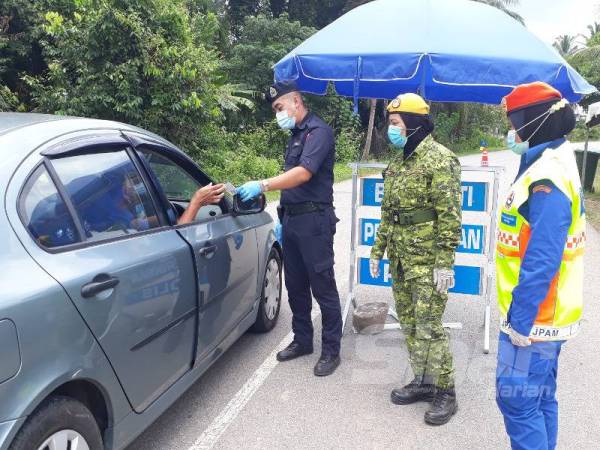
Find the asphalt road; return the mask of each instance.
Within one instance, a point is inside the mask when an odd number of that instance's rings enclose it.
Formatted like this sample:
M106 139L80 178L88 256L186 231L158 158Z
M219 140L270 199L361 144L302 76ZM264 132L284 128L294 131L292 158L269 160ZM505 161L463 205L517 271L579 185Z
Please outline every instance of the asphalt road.
M501 417L495 404L494 373L499 318L493 297L491 354L483 355L483 304L480 300L451 299L446 312L446 321L463 322L463 329L450 331L456 369L459 412L447 426L435 428L425 425L423 421L426 403L402 407L392 405L389 400L390 390L412 379L403 338L399 331L387 331L376 336L355 335L347 325L342 346L342 364L334 376L318 379L311 374L319 353L287 363L277 363L273 356L277 348L290 342L291 315L284 290L284 301L278 326L268 335L245 335L177 402L130 446L128 450L256 449L474 449L509 448ZM600 433L598 425L600 389L596 376L600 371L600 304L595 301L600 290L600 234L591 228L588 233L585 288L586 308L584 329L579 337L565 346L561 357L559 381L560 423L559 449L597 449ZM335 241L337 281L343 303L348 288L351 188L350 181L335 185L335 203L340 221ZM508 152L490 154L490 164L506 168L501 191L513 180L519 159ZM392 300L388 289L359 287L358 302ZM465 166L479 164L478 155L460 159ZM320 330L320 318L315 304L315 330L318 337Z

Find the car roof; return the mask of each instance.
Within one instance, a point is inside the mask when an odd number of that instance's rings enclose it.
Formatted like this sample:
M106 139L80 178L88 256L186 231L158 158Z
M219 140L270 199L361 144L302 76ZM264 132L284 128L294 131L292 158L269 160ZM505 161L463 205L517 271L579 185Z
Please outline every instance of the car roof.
M2 154L3 142L18 140L21 144L17 148L11 147L10 153L21 156L25 156L39 146L51 139L67 135L74 132L100 130L114 130L131 131L143 134L156 140L170 147L177 147L160 136L136 126L114 121L88 118L32 113L16 113L12 112L6 113L0 112L0 154Z
M55 121L69 119L67 116L62 116L45 114L25 113L12 113L0 113L0 135L25 127L45 122Z
M68 139L71 134L80 132L102 130L129 131L143 134L170 147L176 147L158 135L132 125L111 121L95 119L32 113L0 113L0 181L0 189L12 174L17 165L34 150L44 144L57 138L63 138Z

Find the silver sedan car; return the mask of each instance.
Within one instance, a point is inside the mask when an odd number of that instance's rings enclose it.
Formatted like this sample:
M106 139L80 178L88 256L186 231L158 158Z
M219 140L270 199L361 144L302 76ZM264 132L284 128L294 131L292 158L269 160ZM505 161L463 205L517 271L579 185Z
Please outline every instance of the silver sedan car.
M278 319L281 296L281 246L276 240L270 215L266 213L264 196L252 203L241 203L235 195L225 195L218 204L203 206L192 220L180 224L179 218L187 210L192 194L212 181L188 156L163 138L135 127L108 121L30 114L0 113L0 188L3 206L0 216L0 273L2 289L0 296L0 450L91 450L124 448L175 401L248 329L258 332L271 331Z

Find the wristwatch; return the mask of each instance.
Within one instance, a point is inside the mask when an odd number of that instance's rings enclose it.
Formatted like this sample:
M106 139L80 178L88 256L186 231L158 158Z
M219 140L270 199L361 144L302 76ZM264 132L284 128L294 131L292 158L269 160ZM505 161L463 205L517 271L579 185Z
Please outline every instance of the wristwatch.
M262 192L268 192L270 187L269 182L268 180L262 180L260 184L261 184L261 188Z

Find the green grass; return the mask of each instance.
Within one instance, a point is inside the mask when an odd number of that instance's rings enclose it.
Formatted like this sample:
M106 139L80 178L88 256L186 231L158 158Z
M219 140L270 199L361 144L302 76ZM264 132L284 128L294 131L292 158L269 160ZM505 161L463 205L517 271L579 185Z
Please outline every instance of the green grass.
M588 223L594 227L595 229L600 230L600 193L586 193L586 216Z
M586 193L586 216L588 223L598 230L600 231L600 166L599 164L594 181L594 193Z
M348 163L336 163L334 167L334 183L337 183L348 180L352 178L352 169L348 167ZM280 191L275 191L266 193L267 201L270 202L279 200L280 196ZM372 175L380 173L380 170L361 170L361 176Z

